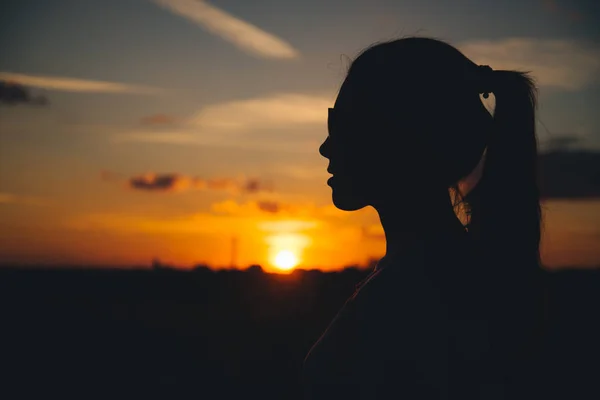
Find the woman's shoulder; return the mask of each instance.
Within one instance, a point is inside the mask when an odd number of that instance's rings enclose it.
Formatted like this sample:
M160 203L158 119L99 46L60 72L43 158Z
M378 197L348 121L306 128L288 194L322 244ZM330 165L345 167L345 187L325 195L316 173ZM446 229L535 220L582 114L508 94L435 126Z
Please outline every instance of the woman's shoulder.
M424 272L424 264L423 260L413 258L409 260L387 260L379 265L363 283L357 289L356 295L361 297L361 300L367 304L377 305L381 305L414 299L415 293L423 293L430 284L427 277Z
M355 299L355 306L357 322L358 348L366 352L364 356L369 361L368 365L376 364L387 370L416 377L425 381L440 382L444 380L444 366L446 365L447 327L444 310L421 275L415 271L401 270L399 268L418 268L418 265L399 265L389 264L378 272L366 283L361 287Z
M392 332L401 329L405 331L417 320L424 318L433 318L439 311L437 297L431 284L422 272L422 266L417 263L411 264L396 264L392 262L379 270L374 271L370 277L359 287L353 297L354 307L358 318L363 321L361 325L367 329L388 329Z

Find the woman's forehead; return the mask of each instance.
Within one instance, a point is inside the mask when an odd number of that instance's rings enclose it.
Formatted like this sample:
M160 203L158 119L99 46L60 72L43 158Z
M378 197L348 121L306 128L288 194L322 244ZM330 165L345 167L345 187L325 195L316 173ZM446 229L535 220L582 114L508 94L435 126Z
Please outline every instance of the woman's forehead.
M334 107L340 111L349 112L358 112L367 113L374 112L379 113L390 107L396 108L403 103L402 99L406 95L404 86L393 89L389 87L382 87L375 82L366 82L363 80L358 80L356 76L349 75L344 81L341 86L336 99Z
M361 110L367 104L365 91L360 89L358 82L349 75L344 81L341 86L336 99L334 108L342 110Z

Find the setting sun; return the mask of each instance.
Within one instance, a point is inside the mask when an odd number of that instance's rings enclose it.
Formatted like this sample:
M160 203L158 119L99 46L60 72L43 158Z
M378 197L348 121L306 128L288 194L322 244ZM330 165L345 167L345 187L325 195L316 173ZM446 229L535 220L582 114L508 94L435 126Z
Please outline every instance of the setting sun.
M288 271L293 269L298 263L298 259L296 255L292 252L288 250L280 250L276 255L273 261L275 266L279 269L283 271Z

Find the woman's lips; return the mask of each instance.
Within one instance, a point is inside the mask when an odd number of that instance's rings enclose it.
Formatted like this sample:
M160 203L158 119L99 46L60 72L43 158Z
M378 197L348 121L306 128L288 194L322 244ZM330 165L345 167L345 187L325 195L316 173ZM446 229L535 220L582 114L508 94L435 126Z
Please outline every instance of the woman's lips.
M333 175L327 180L327 184L330 186L340 179L340 176L338 175Z

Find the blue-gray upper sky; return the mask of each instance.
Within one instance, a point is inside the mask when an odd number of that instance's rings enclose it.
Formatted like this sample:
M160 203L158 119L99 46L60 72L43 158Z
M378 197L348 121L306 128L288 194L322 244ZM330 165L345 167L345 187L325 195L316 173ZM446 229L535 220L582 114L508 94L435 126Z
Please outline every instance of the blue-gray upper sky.
M4 0L0 17L0 71L36 75L68 77L152 86L170 92L161 96L91 96L52 94L53 103L78 114L88 122L122 122L134 120L141 114L156 111L181 114L196 111L200 106L235 99L254 97L273 92L330 92L339 82L340 54L352 55L374 41L412 34L435 36L459 45L476 41L492 41L494 50L508 49L507 40L517 38L532 42L516 49L517 54L505 54L519 64L537 62L542 66L568 69L567 74L588 76L575 89L552 91L543 87L540 116L552 132L598 136L598 121L594 119L593 105L598 103L600 8L598 2L554 0L494 1L483 0L433 1L354 0L264 1L218 0L209 4L286 42L299 56L290 59L252 53L237 46L217 32L212 34L206 24L172 11L167 3L202 3L197 1L103 0L58 0L41 2L34 0ZM479 50L467 55L477 58ZM552 41L562 41L562 45L552 45ZM554 79L562 79L558 70Z

